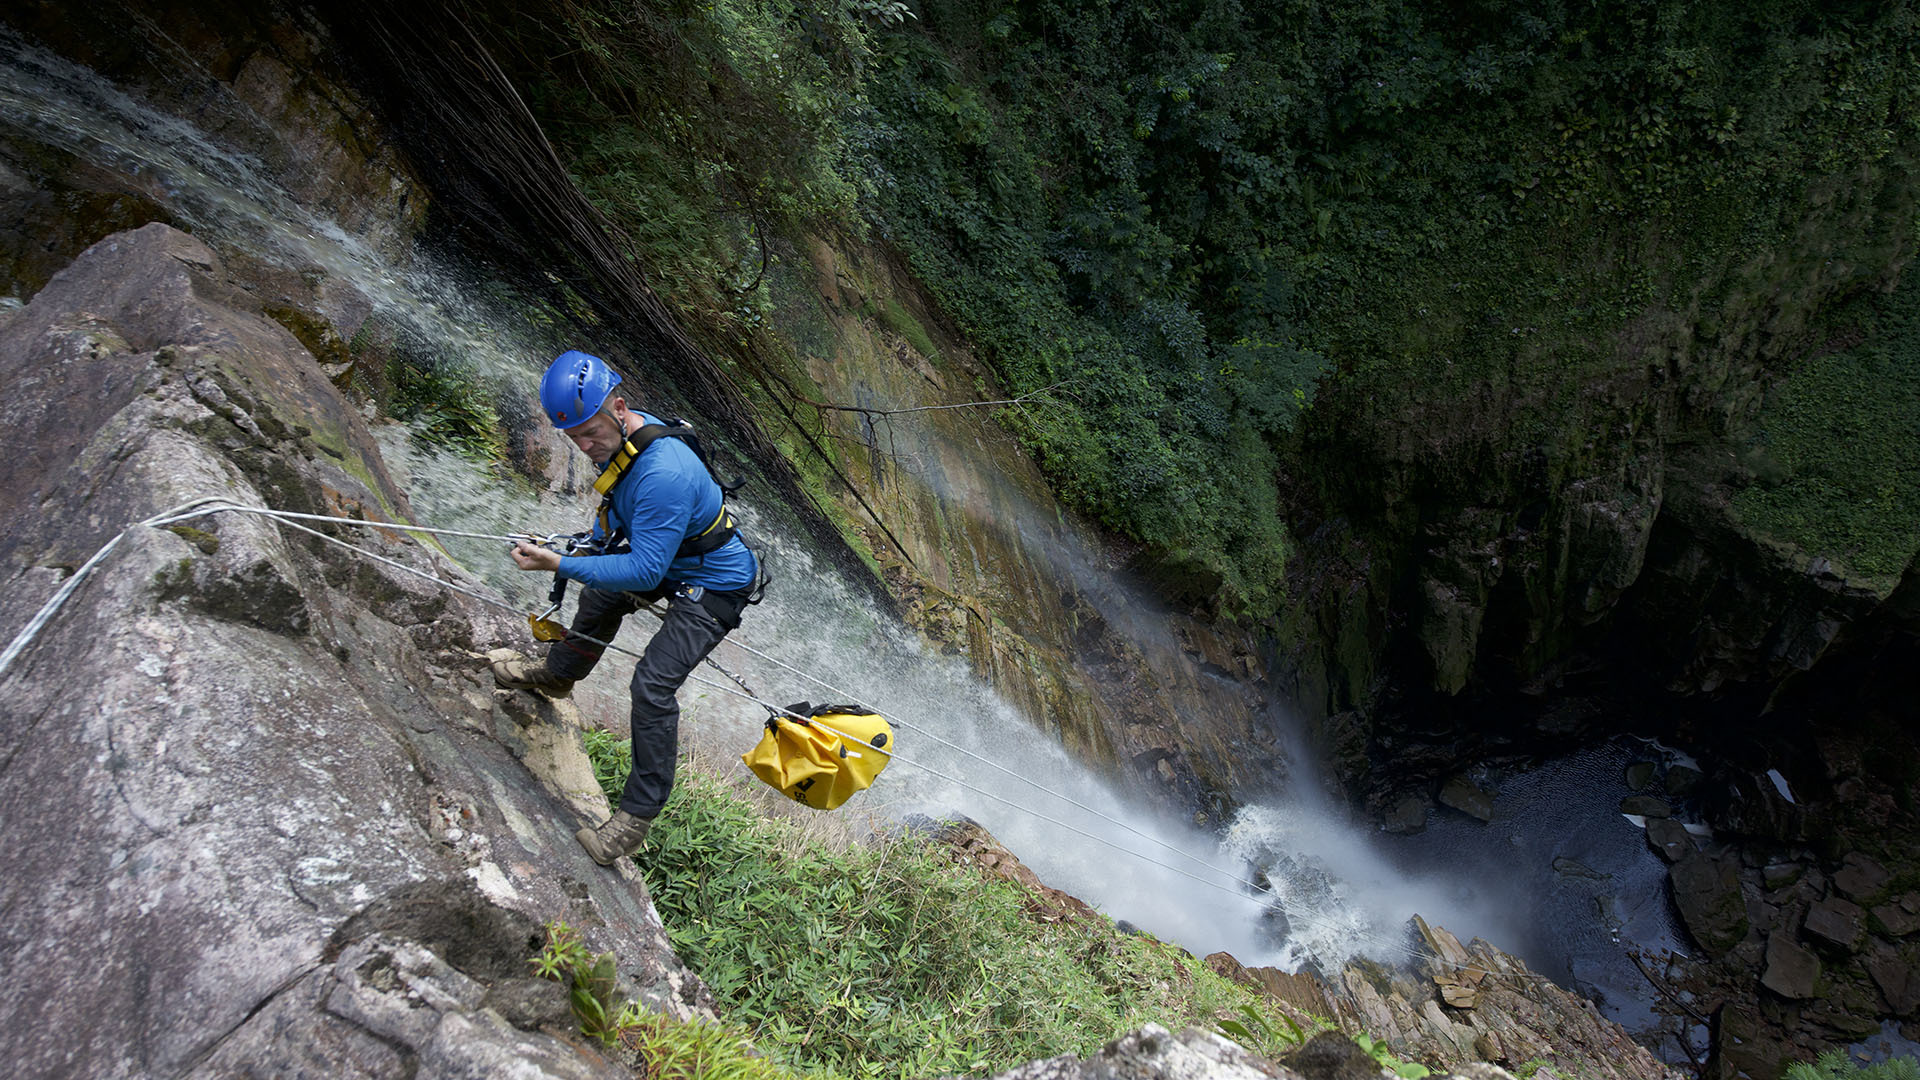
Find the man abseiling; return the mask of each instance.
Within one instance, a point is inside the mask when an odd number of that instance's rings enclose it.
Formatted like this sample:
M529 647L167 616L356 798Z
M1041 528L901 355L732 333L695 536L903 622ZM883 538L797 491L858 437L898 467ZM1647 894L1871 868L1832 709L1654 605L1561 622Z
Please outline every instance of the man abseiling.
M622 379L601 358L571 350L551 362L540 384L540 402L551 420L602 472L603 503L592 539L605 542L604 554L568 555L528 543L515 544L510 556L522 570L553 573L584 585L567 639L551 643L544 660L504 660L492 664L499 685L561 697L599 661L603 649L581 637L611 643L624 618L644 604L666 598L666 615L634 667L631 683L632 768L613 816L597 828L582 828L575 836L600 865L637 851L673 786L679 717L676 693L692 671L738 623L758 579L759 563L736 529L723 501L725 492L684 435L691 429L663 427L657 418L632 408L615 391Z

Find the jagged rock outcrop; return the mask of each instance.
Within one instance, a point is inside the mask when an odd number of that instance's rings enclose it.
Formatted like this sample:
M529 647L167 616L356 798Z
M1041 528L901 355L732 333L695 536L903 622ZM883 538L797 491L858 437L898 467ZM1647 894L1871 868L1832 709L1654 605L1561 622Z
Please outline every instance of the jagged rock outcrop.
M1404 968L1359 959L1329 977L1245 965L1226 952L1212 954L1203 961L1215 972L1264 994L1305 1030L1330 1021L1340 1032L1369 1035L1405 1060L1444 1064L1468 1076L1506 1075L1494 1067L1542 1063L1573 1076L1625 1080L1653 1080L1678 1076L1587 1000L1558 987L1513 956L1480 939L1464 947L1454 935L1415 916L1412 927L1422 943L1421 959ZM1109 1046L1102 1056L1082 1062L1066 1059L1029 1065L1069 1071L1011 1072L999 1080L1078 1080L1112 1076L1143 1077L1297 1075L1291 1072L1247 1073L1240 1058L1213 1059L1207 1049L1217 1037L1190 1031L1171 1041L1165 1030L1149 1029ZM956 857L1037 892L1035 916L1053 918L1086 915L1084 904L1046 886L1009 851L976 823L962 822L943 825L932 835L953 848ZM1220 1072L1187 1072L1198 1059ZM1300 1067L1311 1078L1322 1074Z
M1530 1061L1544 1061L1575 1075L1636 1080L1677 1075L1598 1011L1592 1002L1564 990L1511 955L1480 939L1464 946L1452 934L1415 917L1414 928L1425 946L1419 972L1389 970L1371 964L1351 965L1334 979L1327 1000L1346 1028L1369 1031L1407 1058L1448 1062L1489 1061L1515 1067Z
M475 654L516 632L513 616L260 518L225 512L161 528L135 526L57 613L0 683L0 808L10 839L1 861L0 1050L18 1074L50 1077L213 1076L244 1070L339 1077L609 1076L616 1067L548 1022L524 983L542 923L562 919L581 929L589 948L616 952L627 992L679 1017L712 1014L702 983L679 964L637 877L593 865L570 835L605 806L571 727L577 714L493 689ZM0 543L6 625L19 627L83 561L130 524L202 495L301 512L405 520L408 502L386 476L366 426L297 341L227 280L220 260L201 242L158 223L98 242L0 326L0 360L10 392L0 414L0 509L13 524ZM400 563L476 589L479 585L432 548L396 531L354 530L343 537Z
M1268 1061L1211 1032L1190 1027L1176 1034L1151 1023L1108 1044L1099 1053L1082 1060L1067 1056L1035 1062L997 1075L992 1080L1370 1080L1395 1077L1352 1041L1332 1033L1318 1036L1280 1063ZM1433 1074L1435 1080L1512 1080L1512 1074L1495 1066L1473 1062L1456 1072ZM1532 1074L1552 1080L1555 1075L1549 1067Z

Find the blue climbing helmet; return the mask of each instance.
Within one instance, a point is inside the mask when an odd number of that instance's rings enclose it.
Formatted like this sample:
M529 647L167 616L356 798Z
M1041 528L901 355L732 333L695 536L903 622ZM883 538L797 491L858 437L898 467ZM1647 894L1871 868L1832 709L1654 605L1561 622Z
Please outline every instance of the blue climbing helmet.
M542 406L556 429L574 428L600 411L614 387L620 384L622 377L598 357L571 349L557 357L548 367L541 382L539 394Z

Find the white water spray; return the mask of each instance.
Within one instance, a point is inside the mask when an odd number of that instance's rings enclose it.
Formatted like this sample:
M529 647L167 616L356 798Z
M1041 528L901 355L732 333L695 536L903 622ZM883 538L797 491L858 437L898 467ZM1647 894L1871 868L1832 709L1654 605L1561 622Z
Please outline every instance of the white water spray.
M740 510L745 525L773 546L777 582L765 605L749 613L740 640L823 678L857 702L898 715L960 749L902 731L903 757L863 799L868 809L893 817L962 813L982 823L1051 884L1199 953L1228 949L1249 964L1338 964L1358 952L1395 960L1409 914L1449 923L1448 896L1393 874L1351 829L1301 806L1259 806L1244 811L1224 838L1163 820L1097 777L973 676L961 659L934 653L792 543L759 525L750 503ZM297 203L256 158L225 148L191 125L150 108L94 74L0 32L0 132L67 152L122 177L126 189L152 199L212 244L324 280L321 293L355 297L388 322L473 366L474 377L531 384L545 355L512 331L525 320L481 302L457 276L420 259L399 268L366 241ZM383 449L425 523L478 530L579 528L588 504L531 491L390 428L382 434ZM1153 605L1131 594L1039 512L1015 509L1010 527L1042 565L1075 582L1115 623L1137 636L1166 634ZM447 539L452 554L488 582L530 608L543 602L546 581L513 570L502 552L486 542ZM841 696L723 647L717 657L745 675L764 697L818 702ZM737 729L743 750L760 723L754 709L714 698L689 711L694 721ZM650 628L637 617L624 634L635 648ZM1256 894L1246 879L1264 875L1275 896Z

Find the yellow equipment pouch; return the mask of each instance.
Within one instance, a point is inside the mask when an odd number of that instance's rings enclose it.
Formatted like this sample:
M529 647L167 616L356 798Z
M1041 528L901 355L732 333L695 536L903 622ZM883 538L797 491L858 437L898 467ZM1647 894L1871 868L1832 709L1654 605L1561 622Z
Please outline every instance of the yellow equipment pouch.
M541 615L529 614L528 618L534 639L544 642L562 641L568 636L567 628L552 620Z
M759 745L741 757L752 772L770 786L813 809L835 809L856 793L867 788L886 766L892 754L892 730L885 719L858 706L830 705L812 708L805 702L789 707L785 716L770 717Z

